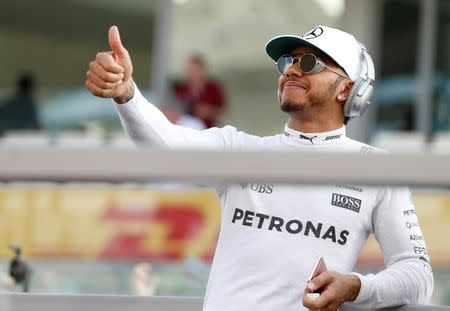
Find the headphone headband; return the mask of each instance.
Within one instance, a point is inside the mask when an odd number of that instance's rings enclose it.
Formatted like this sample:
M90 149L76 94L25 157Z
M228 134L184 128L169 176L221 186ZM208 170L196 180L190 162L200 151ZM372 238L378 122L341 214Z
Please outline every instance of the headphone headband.
M362 55L364 59L366 68L366 79L371 81L375 81L375 70L373 61L367 49L363 44L359 42L359 43L361 47Z

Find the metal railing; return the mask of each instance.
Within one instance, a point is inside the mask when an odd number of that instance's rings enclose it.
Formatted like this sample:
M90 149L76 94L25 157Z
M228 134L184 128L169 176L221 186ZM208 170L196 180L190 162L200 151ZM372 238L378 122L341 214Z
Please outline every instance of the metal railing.
M67 311L102 311L106 310L111 311L179 311L202 311L203 298L185 297L156 297L128 296L98 295L66 295L44 294L21 294L15 293L11 294L3 293L0 296L0 310L5 311L58 311L62 310ZM413 306L406 305L382 310L401 311L439 311L450 310L450 307L434 306L429 305L425 306L418 305ZM347 311L369 310L371 309L361 309L349 304L344 304L340 310Z
M56 182L79 181L124 182L146 182L167 180L178 181L228 183L254 182L258 181L293 184L319 184L352 183L372 185L402 185L450 188L450 157L446 155L420 154L411 155L401 154L371 154L275 152L233 152L187 151L113 150L106 150L20 149L11 150L0 150L0 181L51 181ZM173 311L177 310L192 311L202 310L202 298L71 295L5 294L0 294L0 310L11 311L46 310L85 311L118 310L137 311L144 310ZM386 310L428 310L450 310L450 307L436 306L411 306L394 307ZM360 310L350 304L346 304L341 310Z

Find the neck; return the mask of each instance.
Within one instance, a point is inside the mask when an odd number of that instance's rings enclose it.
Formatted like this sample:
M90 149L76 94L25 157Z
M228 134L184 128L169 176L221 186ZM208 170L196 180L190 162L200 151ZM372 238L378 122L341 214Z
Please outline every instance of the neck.
M340 115L336 114L322 114L311 117L303 115L300 116L291 114L287 124L289 128L305 133L319 133L332 131L341 128L343 125L343 119Z
M334 103L318 106L289 113L289 119L287 125L290 128L305 133L319 133L332 131L341 128L344 124L344 117L341 103L336 102Z

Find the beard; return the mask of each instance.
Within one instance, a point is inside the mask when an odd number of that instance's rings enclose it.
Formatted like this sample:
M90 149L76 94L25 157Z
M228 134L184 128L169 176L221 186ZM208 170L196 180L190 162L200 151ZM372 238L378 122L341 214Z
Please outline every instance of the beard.
M327 104L334 95L334 93L341 79L339 77L333 85L321 91L313 93L306 94L305 98L297 101L289 99L282 100L282 96L280 97L281 101L281 105L280 107L283 112L288 113L305 112L310 111L315 109L319 110L327 105Z
M314 109L320 109L324 107L328 103L329 99L333 94L327 91L316 94L312 94L308 95L305 99L299 100L297 101L289 99L282 100L280 108L283 112L288 113L301 112L305 112L310 111Z

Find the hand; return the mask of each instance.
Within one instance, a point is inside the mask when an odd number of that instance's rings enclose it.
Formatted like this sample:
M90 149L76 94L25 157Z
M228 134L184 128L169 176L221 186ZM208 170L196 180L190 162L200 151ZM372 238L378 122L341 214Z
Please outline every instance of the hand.
M338 310L343 303L347 301L354 301L357 297L359 293L361 285L360 280L356 275L348 274L343 274L332 271L326 271L315 278L310 282L309 282L305 288L303 298L303 305L311 310L330 311ZM317 291L318 289L322 290L320 297L315 300L309 299L305 294Z
M86 74L86 86L93 95L106 98L113 98L117 103L121 104L130 100L134 94L134 86L132 77L133 67L128 51L124 47L121 42L119 31L115 25L109 28L108 40L112 51L108 52L101 52L97 54L95 60L89 64L89 69Z

